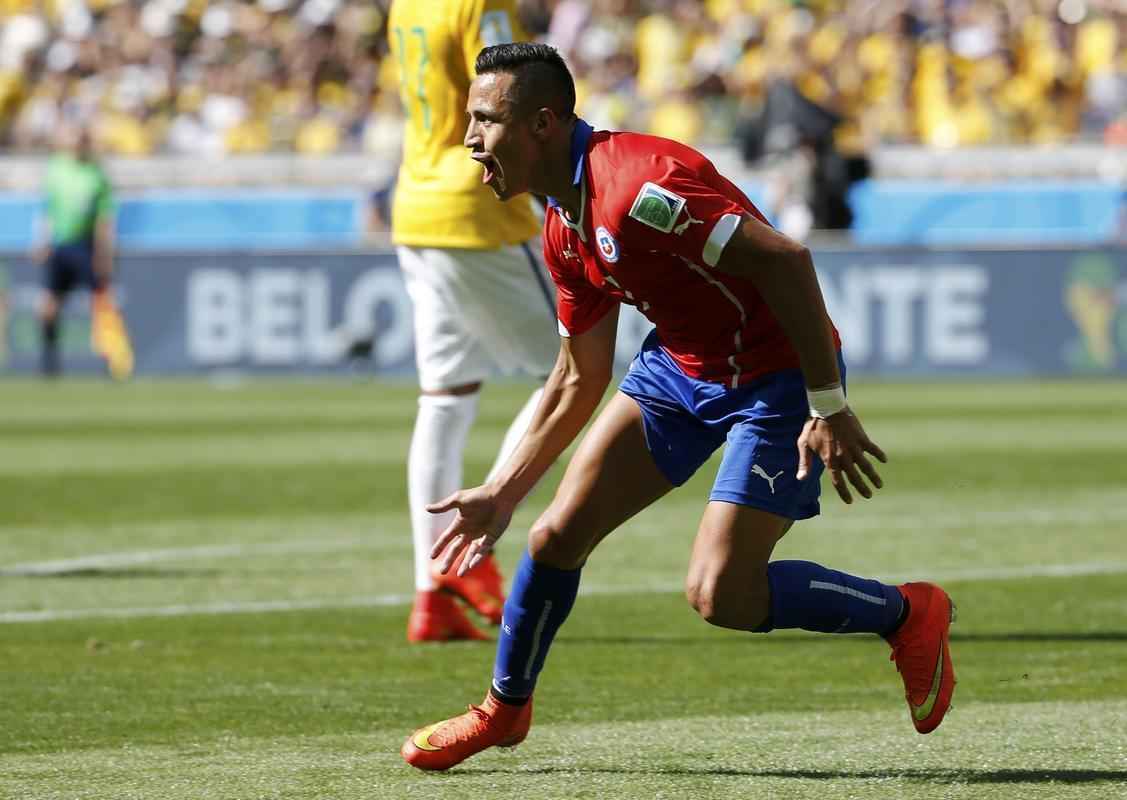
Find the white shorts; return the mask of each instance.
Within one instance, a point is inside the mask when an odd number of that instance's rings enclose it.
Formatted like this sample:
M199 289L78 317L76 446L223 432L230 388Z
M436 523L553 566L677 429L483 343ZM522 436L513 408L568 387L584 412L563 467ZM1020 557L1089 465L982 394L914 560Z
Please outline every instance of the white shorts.
M509 374L521 371L539 378L547 377L559 353L554 284L529 243L492 250L478 250L398 246L397 253L407 290L413 302L417 365L420 389L435 391L481 381L493 374Z

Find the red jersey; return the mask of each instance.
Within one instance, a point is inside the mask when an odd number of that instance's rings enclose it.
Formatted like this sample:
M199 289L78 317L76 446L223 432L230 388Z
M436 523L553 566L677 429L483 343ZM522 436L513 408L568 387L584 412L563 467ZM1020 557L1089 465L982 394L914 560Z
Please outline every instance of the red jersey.
M558 289L558 316L561 336L584 334L620 302L635 305L655 326L663 348L689 377L734 387L775 371L799 368L799 360L783 330L750 281L715 269L728 240L748 214L767 222L757 208L698 151L674 141L642 134L595 131L585 122L578 119L572 141L572 159L581 193L581 217L576 223L551 199L544 232L544 256Z

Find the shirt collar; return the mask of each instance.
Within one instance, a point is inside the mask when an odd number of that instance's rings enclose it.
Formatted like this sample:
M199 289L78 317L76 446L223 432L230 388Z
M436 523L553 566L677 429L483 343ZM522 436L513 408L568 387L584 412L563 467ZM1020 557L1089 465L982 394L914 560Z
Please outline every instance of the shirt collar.
M570 159L573 166L573 185L578 186L582 183L583 170L590 139L594 131L593 127L581 118L577 118L571 137L570 150ZM558 203L555 198L549 196L547 200L549 207L558 207Z

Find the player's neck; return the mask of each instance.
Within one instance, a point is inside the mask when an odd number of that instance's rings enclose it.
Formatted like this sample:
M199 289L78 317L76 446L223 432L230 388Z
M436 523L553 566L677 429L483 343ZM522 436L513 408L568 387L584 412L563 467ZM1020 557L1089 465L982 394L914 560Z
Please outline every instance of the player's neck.
M581 215L582 195L580 185L574 183L574 167L571 160L571 141L574 121L552 141L551 155L543 161L543 173L544 189L542 193L554 198L573 220L578 220Z
M553 196L572 221L579 221L582 215L582 196L580 191L580 187L572 185L569 183L567 189L559 194Z

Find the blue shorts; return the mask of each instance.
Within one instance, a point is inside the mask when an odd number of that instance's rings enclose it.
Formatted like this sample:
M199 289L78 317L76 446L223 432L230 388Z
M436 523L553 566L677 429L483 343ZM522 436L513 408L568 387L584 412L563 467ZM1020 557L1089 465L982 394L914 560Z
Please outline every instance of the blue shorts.
M798 455L797 442L808 416L809 406L801 370L778 371L734 389L688 377L661 347L655 331L646 339L619 388L638 403L642 412L647 446L659 469L674 486L684 484L721 444L728 443L709 499L755 507L792 520L806 519L819 514L820 477L824 467L817 457L811 459L809 475L802 481L797 480ZM845 367L839 353L839 363L844 383Z
M56 245L52 247L46 266L45 287L50 293L59 296L66 295L77 286L83 286L93 291L101 290L104 286L104 281L95 273L93 265L93 242L77 242L72 244Z

